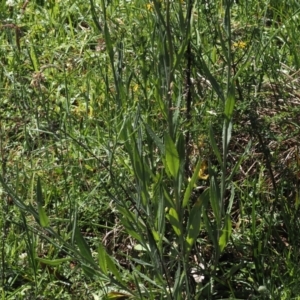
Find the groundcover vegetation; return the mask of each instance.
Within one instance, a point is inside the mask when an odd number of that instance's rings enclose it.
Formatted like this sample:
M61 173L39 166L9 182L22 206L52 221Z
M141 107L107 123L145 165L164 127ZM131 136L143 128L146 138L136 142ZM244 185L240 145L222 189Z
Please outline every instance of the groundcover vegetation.
M299 263L299 186L300 172L299 133L300 93L299 68L299 5L298 1L252 0L200 0L108 1L104 0L50 1L1 0L0 5L0 144L1 244L0 281L1 299L298 299L300 294Z

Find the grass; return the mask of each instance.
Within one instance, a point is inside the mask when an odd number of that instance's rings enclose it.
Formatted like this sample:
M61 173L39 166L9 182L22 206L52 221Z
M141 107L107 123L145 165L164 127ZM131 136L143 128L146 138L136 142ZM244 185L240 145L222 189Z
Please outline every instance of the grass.
M298 146L299 120L298 39L299 8L296 1L190 1L79 1L2 1L0 5L1 31L0 87L1 91L0 111L1 253L0 274L2 299L299 299L299 273L299 151Z

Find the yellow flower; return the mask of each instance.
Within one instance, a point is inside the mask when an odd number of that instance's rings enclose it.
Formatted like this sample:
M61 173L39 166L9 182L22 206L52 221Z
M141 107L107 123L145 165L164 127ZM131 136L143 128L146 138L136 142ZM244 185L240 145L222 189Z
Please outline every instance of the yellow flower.
M155 5L151 2L146 5L147 9L147 10L152 11L154 6Z
M136 92L138 90L139 86L140 85L136 84L133 86L133 91Z
M204 160L201 164L200 169L198 174L198 178L202 180L207 180L209 176L207 173L208 171L208 164L206 160Z
M233 45L234 49L235 48L243 49L246 48L247 45L246 42L242 41L237 41L239 42L234 42Z

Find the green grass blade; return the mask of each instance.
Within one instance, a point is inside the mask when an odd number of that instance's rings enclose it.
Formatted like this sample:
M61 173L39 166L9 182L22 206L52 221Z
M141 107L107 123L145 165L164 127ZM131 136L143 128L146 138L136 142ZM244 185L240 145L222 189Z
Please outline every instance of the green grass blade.
M1 175L0 176L0 182L6 191L12 199L15 205L23 212L27 212L29 213L35 218L36 222L40 224L39 215L37 211L33 208L31 204L30 205L26 205L11 189L6 183Z
M232 225L230 217L229 213L228 215L227 213L225 219L224 223L224 227L221 234L219 241L220 253L221 251L222 253L226 246L229 241L231 234L232 229Z
M178 215L175 209L174 208L170 208L169 213L167 216L167 217L171 224L173 228L173 229L177 236L181 236L182 233L181 226L180 224Z
M107 261L106 256L106 252L103 246L100 244L98 248L98 261L101 271L106 275L108 274Z
M179 155L175 145L172 139L169 134L165 134L165 143L166 157L165 155L166 162L166 166L168 169L171 175L174 179L177 179L180 164L179 159Z
M32 60L32 64L36 73L37 72L39 71L39 65L36 53L36 51L34 45L33 47L34 43L30 43L33 45L31 46L30 47L30 53L29 51L31 62Z
M206 77L210 82L213 88L219 97L224 103L225 99L225 98L222 90L219 84L215 78L210 71L207 65L203 59L201 59L201 61L202 75Z
M199 234L201 227L201 213L202 201L199 199L194 205L190 213L188 223L188 231L186 239L186 252L190 252L195 241Z
M201 163L200 159L197 164L192 177L190 181L189 182L184 194L184 200L183 198L182 208L185 208L188 203L189 200L192 192L194 188L196 182L198 178L199 171L200 171L202 161Z
M76 227L75 236L75 240L79 249L80 253L82 256L87 262L95 267L96 265L96 264L93 258L89 247L82 235L82 234L78 228L79 227ZM86 272L90 275L90 271ZM91 273L94 273L95 275L95 271Z
M39 176L38 178L36 192L37 197L38 211L40 222L41 226L44 227L48 227L49 225L49 220L43 207L44 202L43 200L41 184Z
M102 34L103 30L99 22L95 8L94 1L92 0L90 0L91 9L91 13L93 21L100 33L101 32Z
M46 265L53 266L58 266L62 264L63 263L72 261L72 258L68 257L67 258L55 259L46 259L38 257L36 257L36 260Z
M227 119L228 120L232 118L233 111L235 106L235 99L234 90L234 86L232 86L229 95L227 97L225 104L225 108L224 112L225 116Z
M165 146L163 142L156 134L149 125L145 123L146 124L144 124L147 131L147 132L152 139L155 143L158 148L163 155L165 152Z
M210 143L212 147L213 151L217 158L219 164L222 165L222 160L221 155L218 149L214 136L213 130L211 126L210 125L209 133L209 137Z
M221 210L222 203L219 203L222 201L220 195L220 189L218 185L216 180L215 175L210 172L210 201L211 205L215 218L218 228L220 228L221 224L222 213Z
M223 149L227 149L229 145L231 139L232 127L232 123L231 119L229 122L226 118L224 121L223 128L223 136L222 134L223 142Z
M123 284L122 278L120 273L117 268L114 262L111 258L107 253L104 247L100 244L98 248L98 261L102 272L106 275L108 275L108 272L111 272L116 278L119 282Z
M239 159L232 170L231 173L228 178L227 181L229 184L232 181L233 177L236 173L241 164L246 157L247 153L248 154L252 144L252 141L250 140L247 145L243 154L241 155L240 155Z

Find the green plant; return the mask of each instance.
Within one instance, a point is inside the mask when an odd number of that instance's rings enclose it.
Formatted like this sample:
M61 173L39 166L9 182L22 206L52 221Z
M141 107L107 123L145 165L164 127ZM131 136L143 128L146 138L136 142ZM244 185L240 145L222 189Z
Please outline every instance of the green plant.
M1 296L6 299L77 299L205 299L296 298L298 291L298 233L299 184L297 136L298 130L298 91L297 24L299 8L294 1L200 1L121 1L113 2L91 0L72 3L68 1L12 3L8 1L0 3L1 25L0 127L1 235Z

